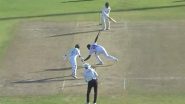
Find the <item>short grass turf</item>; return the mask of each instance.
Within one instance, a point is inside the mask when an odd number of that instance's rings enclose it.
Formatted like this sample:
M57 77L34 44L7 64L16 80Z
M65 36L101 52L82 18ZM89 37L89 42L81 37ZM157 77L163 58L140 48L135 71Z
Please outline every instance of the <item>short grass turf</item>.
M184 104L185 100L184 99L185 95L125 95L123 96L102 96L98 97L98 99L97 104ZM49 96L39 96L15 97L1 97L0 99L0 103L3 104L74 104L72 103L79 104L85 104L85 100L84 96L72 96L56 95L52 96L53 95ZM92 103L92 98L91 101Z

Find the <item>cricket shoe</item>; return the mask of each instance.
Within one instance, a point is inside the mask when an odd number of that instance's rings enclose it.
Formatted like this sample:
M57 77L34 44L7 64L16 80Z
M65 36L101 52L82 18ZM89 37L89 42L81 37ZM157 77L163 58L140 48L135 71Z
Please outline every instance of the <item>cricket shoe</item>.
M100 62L95 65L103 65L103 62Z
M116 57L115 61L118 62L118 59Z
M110 28L105 29L108 30L110 30Z
M105 31L106 29L107 28L103 28L102 31Z
M75 79L79 78L77 76L73 75L71 76Z

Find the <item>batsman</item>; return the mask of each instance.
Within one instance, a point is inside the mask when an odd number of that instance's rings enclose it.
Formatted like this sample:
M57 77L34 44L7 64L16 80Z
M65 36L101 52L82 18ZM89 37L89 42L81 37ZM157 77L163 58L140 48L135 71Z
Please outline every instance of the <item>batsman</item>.
M101 22L103 22L99 24L102 24L103 28L102 26L102 30L110 30L110 21L109 20L113 21L111 22L116 22L114 19L109 16L111 9L109 5L109 2L106 2L104 8L102 9L101 16Z

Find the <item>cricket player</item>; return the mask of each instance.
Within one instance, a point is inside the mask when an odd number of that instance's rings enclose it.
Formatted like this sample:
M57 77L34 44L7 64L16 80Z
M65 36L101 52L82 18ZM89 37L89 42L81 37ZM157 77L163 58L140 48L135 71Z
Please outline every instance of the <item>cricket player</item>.
M108 2L106 2L104 8L102 10L101 15L102 13L101 18L103 20L101 20L103 28L101 29L104 30L109 30L110 28L110 24L109 17L108 19L111 9Z
M97 77L98 75L96 71L92 68L91 69L91 65L87 63L85 63L84 66L84 78L85 80L88 84L87 90L86 101L87 103L85 104L90 104L90 102L89 98L92 87L94 87L94 99L93 103L96 104L97 96L98 88L98 84Z
M87 47L89 51L89 53L88 57L83 60L86 61L89 59L90 59L91 55L94 53L98 62L97 65L103 65L103 63L99 56L101 54L103 54L107 59L115 61L119 61L118 60L117 58L112 56L108 54L106 50L103 46L99 45L96 43L98 39L100 32L100 30L98 34L99 35L97 35L93 44L88 44Z
M80 47L77 43L75 46L75 48L70 49L69 53L65 55L64 59L65 61L67 56L68 56L70 64L71 64L72 70L72 77L75 79L77 79L76 73L77 69L77 57L79 56L80 57L82 62L83 62L84 58L81 56L80 51Z

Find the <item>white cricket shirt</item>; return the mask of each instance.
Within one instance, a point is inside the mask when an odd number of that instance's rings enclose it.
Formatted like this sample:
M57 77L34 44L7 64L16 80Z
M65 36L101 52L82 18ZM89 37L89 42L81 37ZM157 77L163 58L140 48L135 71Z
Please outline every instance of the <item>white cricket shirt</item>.
M92 80L93 79L97 79L98 74L97 73L93 68L87 68L89 69L84 69L84 77L86 82L88 82Z
M96 44L98 43L95 43L91 44L89 52L89 56L90 55L94 54L92 53L99 54L103 53L105 49L104 48L103 46Z
M104 7L102 10L102 14L104 17L108 17L110 13L111 8L109 6L108 8Z
M77 58L75 57L80 56L80 50L77 48L72 48L71 50L70 48L69 57L72 57L75 58L73 57Z

